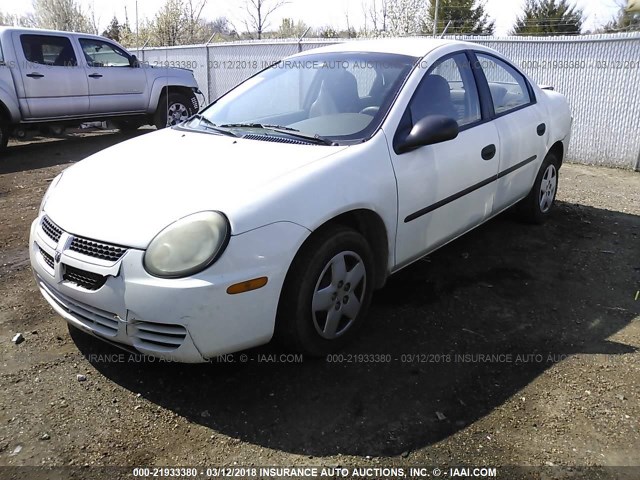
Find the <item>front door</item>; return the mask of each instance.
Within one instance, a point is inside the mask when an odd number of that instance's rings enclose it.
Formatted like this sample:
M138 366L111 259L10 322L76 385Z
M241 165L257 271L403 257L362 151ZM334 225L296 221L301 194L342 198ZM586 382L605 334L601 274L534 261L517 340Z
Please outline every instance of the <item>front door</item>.
M455 140L422 147L407 153L398 154L390 144L390 150L397 181L399 209L396 248L396 265L402 266L449 241L482 222L491 215L496 189L495 179L498 169L500 155L498 134L493 122L484 122L474 75L470 62L465 52L458 52L440 59L425 74L409 104L398 131L410 130L415 122L428 115L444 115L457 121L461 131Z
M146 111L149 99L146 94L147 88L147 79L144 69L131 64L129 54L114 44L97 39L79 38L80 43L86 65L86 73L89 84L90 110L92 114L111 113L129 113Z

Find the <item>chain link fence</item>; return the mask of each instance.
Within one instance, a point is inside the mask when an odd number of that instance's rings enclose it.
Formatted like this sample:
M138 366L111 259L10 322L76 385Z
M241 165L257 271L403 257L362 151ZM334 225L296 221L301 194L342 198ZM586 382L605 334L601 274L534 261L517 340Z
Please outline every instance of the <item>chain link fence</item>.
M640 32L623 34L556 37L448 37L482 44L499 51L528 73L533 80L541 85L550 85L567 96L574 116L573 133L568 160L579 163L612 166L640 170ZM136 52L140 60L154 66L166 66L188 68L193 71L207 102L214 100L253 74L287 56L337 42L337 40L305 39L306 40L254 41L160 48L148 48Z

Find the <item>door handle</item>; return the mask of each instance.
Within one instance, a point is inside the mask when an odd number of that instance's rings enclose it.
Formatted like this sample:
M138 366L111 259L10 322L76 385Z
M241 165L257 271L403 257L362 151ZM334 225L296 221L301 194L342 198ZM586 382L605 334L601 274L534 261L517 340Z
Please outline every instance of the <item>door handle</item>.
M490 160L495 156L497 149L496 151L496 147L494 144L490 144L482 149L481 154L482 158L485 160Z
M88 77L93 78L101 78L103 75L97 73L93 73L93 74L88 75Z
M44 77L44 75L39 73L30 73L25 75L28 77L33 78L40 78Z
M541 123L537 128L537 132L538 136L543 136L546 131L546 125L545 123Z

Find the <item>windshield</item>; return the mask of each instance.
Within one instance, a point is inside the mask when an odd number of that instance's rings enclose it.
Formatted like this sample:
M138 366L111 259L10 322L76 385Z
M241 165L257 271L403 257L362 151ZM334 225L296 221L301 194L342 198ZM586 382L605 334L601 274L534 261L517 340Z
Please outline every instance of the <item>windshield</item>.
M215 131L214 127L229 129L238 136L251 133L251 138L258 138L256 130L284 136L290 135L302 139L320 139L327 144L360 142L370 137L382 122L398 91L417 60L415 57L389 54L344 52L328 54L311 54L284 60L249 79L216 101L203 111L201 116L190 121L184 126Z

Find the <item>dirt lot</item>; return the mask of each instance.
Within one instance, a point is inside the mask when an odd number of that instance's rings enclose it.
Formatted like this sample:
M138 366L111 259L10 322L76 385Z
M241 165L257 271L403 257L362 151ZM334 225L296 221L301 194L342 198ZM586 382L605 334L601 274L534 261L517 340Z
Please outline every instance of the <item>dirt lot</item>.
M352 466L467 465L598 466L640 465L640 173L567 165L561 171L560 202L546 227L522 225L505 214L397 275L375 297L370 316L370 329L340 357L332 360L279 361L279 352L273 345L248 352L246 362L187 365L146 362L115 361L121 352L81 333L72 332L42 299L33 282L27 256L28 229L50 179L73 162L128 137L122 133L104 132L12 145L0 169L0 465L117 465L121 466L178 465L301 465ZM388 354L392 361L375 363L357 354ZM27 339L17 346L10 341L17 331Z

